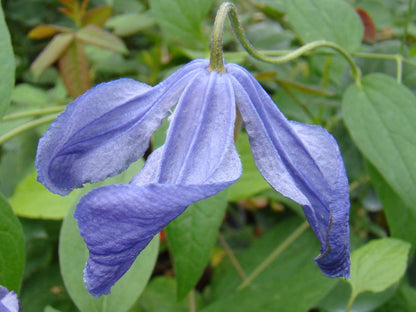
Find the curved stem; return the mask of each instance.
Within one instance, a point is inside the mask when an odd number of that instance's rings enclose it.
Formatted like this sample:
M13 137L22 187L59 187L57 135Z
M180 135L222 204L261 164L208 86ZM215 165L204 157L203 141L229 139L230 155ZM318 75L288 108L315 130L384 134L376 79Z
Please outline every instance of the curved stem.
M253 45L249 41L245 35L241 25L238 19L236 8L234 4L229 2L225 2L220 7L217 14L214 26L212 37L210 65L209 69L222 70L219 72L225 72L225 69L222 58L222 38L224 23L227 16L228 16L234 33L240 43L249 54L259 60L270 63L277 64L288 62L314 49L324 47L333 49L340 53L348 62L352 69L352 73L357 84L360 85L361 76L361 72L349 53L341 47L332 42L322 40L311 42L295 50L290 52L285 55L274 57L269 56L255 49Z
M41 109L24 112L20 113L10 114L3 117L1 121L7 121L19 119L23 118L49 114L54 113L60 112L64 110L66 106L56 106L52 107L49 107Z
M0 145L17 135L18 135L23 132L41 125L52 121L59 115L57 114L52 114L54 115L49 115L29 122L17 127L12 130L1 136L0 137Z
M346 312L350 312L350 311L355 300L356 296L354 293L351 293L351 295L347 304L346 311Z
M269 265L284 251L298 238L304 233L309 226L308 222L306 220L274 250L249 276L242 282L238 288L239 291L250 285Z
M210 63L208 69L209 71L215 70L219 73L225 72L225 68L223 60L223 34L225 21L231 6L234 5L228 2L222 4L217 12L213 28L211 40Z

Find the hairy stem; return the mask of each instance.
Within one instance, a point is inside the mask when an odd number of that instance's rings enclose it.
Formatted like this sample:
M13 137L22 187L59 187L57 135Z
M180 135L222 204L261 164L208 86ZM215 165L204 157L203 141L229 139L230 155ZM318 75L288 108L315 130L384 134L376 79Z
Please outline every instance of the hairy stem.
M233 4L225 2L220 7L217 13L215 20L211 37L210 63L208 67L209 71L215 70L219 73L223 73L226 71L223 60L223 38L224 26L229 10L229 6Z
M360 86L361 74L360 70L349 53L335 43L323 40L315 41L307 44L282 56L271 57L255 49L253 45L249 41L245 35L241 24L238 19L236 7L232 2L224 2L220 7L217 13L212 34L211 43L211 49L209 70L215 70L219 72L225 72L225 67L223 61L222 41L224 25L226 18L229 18L233 31L238 40L248 54L261 61L276 64L285 63L295 59L312 50L319 48L330 48L335 50L341 54L348 62L352 69L352 73L357 85Z

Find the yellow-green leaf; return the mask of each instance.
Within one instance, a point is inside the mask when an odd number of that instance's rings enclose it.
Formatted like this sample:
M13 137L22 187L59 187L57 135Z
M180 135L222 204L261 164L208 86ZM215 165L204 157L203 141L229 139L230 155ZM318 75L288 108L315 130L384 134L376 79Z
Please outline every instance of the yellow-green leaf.
M27 36L31 39L41 39L50 37L58 33L71 31L70 30L70 29L64 27L56 26L58 25L43 24L45 25L41 25L37 26L30 31Z
M85 12L85 13L82 18L82 25L94 24L99 26L103 26L107 20L111 17L112 13L112 7L108 6L103 6L99 7L93 8Z
M50 192L43 185L36 181L36 172L35 170L25 178L17 187L13 195L9 200L14 212L18 215L22 217L42 219L57 219L55 220L63 219L66 215L73 201L78 198L78 190L74 191L69 195L64 197Z
M370 242L354 251L351 256L351 277L348 281L352 288L353 295L357 295L366 291L377 292L383 291L397 282L398 282L405 272L407 265L407 261L410 244L401 240L390 238L382 238Z
M55 36L38 56L32 64L31 67L31 71L37 79L44 71L48 67L57 61L69 46L74 39L74 33L66 33L64 34L59 34Z
M87 44L91 44L97 46L110 50L121 53L127 53L128 51L125 45L122 40L112 34L93 24L90 24L79 30L76 35L78 39Z

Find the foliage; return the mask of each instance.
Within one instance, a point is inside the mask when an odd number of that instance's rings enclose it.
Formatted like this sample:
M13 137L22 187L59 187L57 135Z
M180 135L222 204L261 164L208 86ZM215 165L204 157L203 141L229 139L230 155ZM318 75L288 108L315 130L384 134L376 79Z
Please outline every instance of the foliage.
M0 145L0 284L19 293L23 311L235 311L394 311L414 311L416 299L415 257L416 237L416 97L416 14L413 1L385 0L263 0L235 1L244 32L255 48L269 58L287 56L284 61L272 63L259 61L244 50L227 24L224 35L224 57L226 62L235 62L247 68L261 83L288 119L324 126L338 141L350 181L352 266L350 280L326 278L312 260L319 245L311 230L305 227L303 212L298 205L276 193L260 176L253 161L246 132L240 132L236 144L243 165L244 175L224 192L191 206L150 244L109 296L96 299L89 296L82 281L82 270L88 254L71 213L84 189L65 197L52 194L36 181L33 164L38 140L49 125L71 100L98 83L122 77L129 77L153 85L161 81L180 66L193 58L209 58L209 42L216 11L222 1L188 0L82 0L42 0L34 2L2 1L0 16ZM124 174L110 179L126 184L143 164L139 161ZM164 124L154 135L148 152L161 145L167 128ZM290 56L292 51L306 47L305 54ZM271 253L278 255L269 261Z

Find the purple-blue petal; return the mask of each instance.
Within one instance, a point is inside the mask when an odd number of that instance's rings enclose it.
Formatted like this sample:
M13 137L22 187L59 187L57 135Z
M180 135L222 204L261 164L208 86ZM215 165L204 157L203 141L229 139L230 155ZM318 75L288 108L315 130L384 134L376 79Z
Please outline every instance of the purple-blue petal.
M198 69L196 75L187 81L171 120L165 144L150 155L141 171L134 177L129 185L114 185L95 189L83 197L77 207L75 214L82 235L91 254L84 272L84 279L91 294L97 296L108 294L112 285L127 271L137 256L156 234L194 202L214 195L237 180L241 174L241 165L233 141L233 133L236 110L233 88L227 75L220 75L215 72L210 73L204 68Z
M20 311L20 302L17 295L14 291L10 291L6 288L0 285L0 312L16 312Z
M226 71L231 74L238 107L241 113L249 137L254 159L259 170L264 177L278 192L302 205L306 216L321 245L321 255L315 259L323 272L330 277L349 276L350 259L349 240L349 202L348 181L338 146L334 138L324 129L318 126L304 124L288 121L284 115L280 112L270 97L250 73L238 65L229 64Z
M150 136L156 130L167 115L170 108L175 105L183 89L195 70L205 66L206 62L198 60L188 64L160 84L152 88L142 83L129 79L123 79L101 84L90 90L68 105L67 109L54 121L39 142L36 160L39 181L51 191L63 195L68 194L73 188L82 187L84 183L89 183L98 181L119 173L124 170L133 162L142 156L147 148Z

